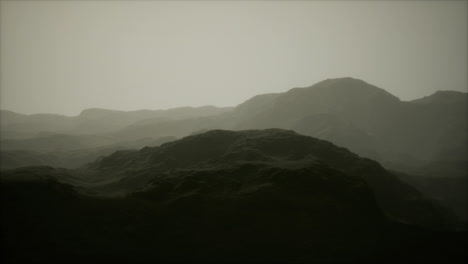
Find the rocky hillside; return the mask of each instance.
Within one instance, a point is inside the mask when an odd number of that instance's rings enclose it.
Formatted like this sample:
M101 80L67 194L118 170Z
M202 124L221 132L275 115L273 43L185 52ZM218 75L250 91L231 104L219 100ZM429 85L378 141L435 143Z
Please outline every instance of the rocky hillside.
M217 130L201 133L155 147L147 147L137 151L121 151L99 159L86 168L75 170L57 169L50 167L28 167L3 172L1 177L2 221L2 257L4 261L30 261L32 255L35 260L84 261L91 258L97 261L289 261L299 262L374 261L379 262L441 260L451 253L453 260L465 257L459 245L463 240L462 233L426 230L416 226L447 228L448 215L413 189L399 181L377 163L328 142L280 129L233 131Z

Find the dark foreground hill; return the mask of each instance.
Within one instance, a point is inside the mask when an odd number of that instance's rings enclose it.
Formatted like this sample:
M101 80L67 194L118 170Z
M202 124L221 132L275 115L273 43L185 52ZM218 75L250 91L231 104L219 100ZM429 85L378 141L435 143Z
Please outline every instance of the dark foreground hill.
M29 167L2 172L1 181L2 221L2 259L8 261L36 260L76 262L135 261L235 261L329 262L346 261L409 262L433 260L455 262L464 258L463 246L465 232L443 231L451 222L450 215L410 187L404 184L374 161L362 158L331 143L284 130L269 129L265 130L233 131L216 130L191 136L153 148L148 147L138 151L120 151L96 161L87 168L78 170L55 169L51 167Z

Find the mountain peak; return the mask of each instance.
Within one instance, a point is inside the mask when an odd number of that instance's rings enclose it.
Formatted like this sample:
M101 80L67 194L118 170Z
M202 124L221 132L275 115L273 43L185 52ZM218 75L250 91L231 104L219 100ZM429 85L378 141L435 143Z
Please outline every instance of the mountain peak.
M323 81L310 86L310 88L315 87L323 87L323 89L328 89L339 90L343 92L366 92L364 93L370 92L379 93L396 98L398 98L383 89L368 83L360 79L349 77L343 77L341 78L327 79Z
M368 83L360 79L355 78L351 77L340 77L336 78L328 78L316 84L323 83L335 83L335 84L339 83L343 84L344 83L349 84L353 83L360 84L364 84L369 85Z
M326 79L311 86L302 88L294 88L285 93L291 95L291 94L303 96L322 96L338 98L342 98L348 100L369 101L367 100L383 99L389 101L400 101L400 99L383 89L368 83L362 80L350 77L342 77L340 78Z
M297 108L300 104L314 107L322 105L326 108L328 108L340 105L360 105L365 104L380 105L390 103L395 103L400 101L400 99L383 89L361 80L349 77L343 77L345 78L328 79L317 83L311 86L303 88L295 88L290 90L284 94L283 98L278 100L282 100L289 105L294 101Z

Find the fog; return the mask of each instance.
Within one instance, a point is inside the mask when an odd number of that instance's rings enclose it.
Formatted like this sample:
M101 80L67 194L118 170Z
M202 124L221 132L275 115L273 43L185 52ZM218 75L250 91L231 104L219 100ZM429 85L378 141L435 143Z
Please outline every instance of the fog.
M365 80L390 92L403 100L409 100L432 94L437 90L452 90L467 91L467 1L332 1L328 2L314 1L119 1L1 1L0 60L1 108L27 114L36 113L53 113L76 115L86 108L94 107L123 110L160 109L182 106L199 106L203 105L234 106L257 94L286 91L291 88L309 86L324 79L348 76Z
M468 255L464 245L468 242L468 178L467 1L157 1L58 1L0 1L0 203L2 207L0 246L0 263L77 262L182 262L405 263L467 263Z

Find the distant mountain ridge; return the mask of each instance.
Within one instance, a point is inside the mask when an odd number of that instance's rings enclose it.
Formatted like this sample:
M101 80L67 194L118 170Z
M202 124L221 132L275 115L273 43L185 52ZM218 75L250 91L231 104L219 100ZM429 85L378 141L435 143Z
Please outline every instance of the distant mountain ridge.
M146 119L157 118L177 120L196 117L213 115L225 112L232 109L228 107L201 106L203 107L182 107L164 110L148 110L126 111L113 110L94 108L86 109L76 116L66 116L55 114L36 114L28 115L20 114L5 110L0 110L1 137L4 139L12 137L17 133L31 137L36 133L44 131L59 133L86 134L103 133L107 133L121 129L136 122Z
M405 102L383 90L359 80L351 78L341 78L322 81L307 88L297 88L276 96L268 103L269 107L259 113L239 117L234 129L261 128L275 127L295 130L300 133L317 137L328 140L349 148L357 153L389 164L399 162L391 157L395 156L408 155L417 160L425 162L435 156L438 150L434 143L440 140L440 137L451 137L445 134L452 130L452 126L463 126L457 131L466 132L463 128L467 118L467 94L459 92L438 92L427 98L436 98L449 94L451 99L449 103L445 100L432 100L424 105L415 101ZM346 129L335 130L332 134L326 134L325 129L334 129L333 124L319 129L316 123L323 122L319 120L331 120L341 128L348 127L354 131ZM354 137L348 139L348 135L361 134L361 140L366 143L356 146Z
M410 102L415 103L457 103L460 101L464 101L468 100L468 96L464 95L465 93L458 91L441 90L437 91L431 95L410 101Z

